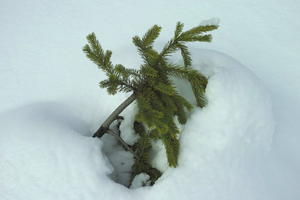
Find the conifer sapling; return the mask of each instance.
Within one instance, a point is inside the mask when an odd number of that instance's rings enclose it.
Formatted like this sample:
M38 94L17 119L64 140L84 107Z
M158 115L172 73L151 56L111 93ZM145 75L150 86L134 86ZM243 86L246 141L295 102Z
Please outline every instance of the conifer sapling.
M138 70L125 67L121 64L112 64L111 59L112 52L108 50L104 51L101 46L94 33L89 34L87 37L88 44L84 46L83 50L87 57L106 73L107 79L100 82L100 88L106 88L108 93L113 95L119 92L124 92L132 94L116 108L95 133L93 136L101 138L105 133L114 134L127 150L133 153L136 161L133 167L135 175L142 172L150 173L158 175L149 163L149 157L147 154L151 148L151 140L161 140L165 146L168 160L169 166L176 167L178 158L179 148L179 139L178 141L179 130L175 122L175 115L181 124L185 124L187 120L187 112L192 109L191 103L178 93L170 77L175 77L189 81L191 85L198 107L205 107L206 101L204 94L208 79L198 71L191 68L192 62L191 55L185 43L192 42L211 42L211 35L206 33L219 27L216 25L200 25L183 32L183 23L178 22L173 37L166 44L160 52L153 48L153 44L159 35L161 30L161 26L155 25L148 30L142 37L136 36L132 39L134 44L143 60L143 62ZM138 111L135 118L134 130L141 137L136 144L132 146L127 145L119 135L115 134L110 128L111 123L119 118L119 114L129 105L136 100ZM173 63L168 59L170 55L178 51L181 53L184 65L180 65Z

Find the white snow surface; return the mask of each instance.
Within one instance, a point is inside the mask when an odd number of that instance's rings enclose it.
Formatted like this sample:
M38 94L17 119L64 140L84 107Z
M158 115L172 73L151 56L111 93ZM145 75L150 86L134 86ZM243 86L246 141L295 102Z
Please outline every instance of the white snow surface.
M141 188L136 191L130 191L111 181L107 176L112 170L99 149L103 145L99 140L78 134L85 131L82 122L70 114L64 107L50 103L46 104L36 104L4 113L1 119L1 126L4 134L1 134L1 185L3 197L7 199L20 199L26 197L32 199L44 198L44 194L49 199L94 199L103 196L107 199L126 199L126 194L130 200L136 195L139 199L195 199L199 198L212 199L224 198L228 199L239 198L243 195L249 199L253 198L252 194L258 189L256 186L260 176L253 167L269 149L273 131L273 124L270 99L261 85L259 80L247 69L232 59L222 54L206 50L194 50L195 68L203 68L210 76L207 92L208 104L203 110L196 109L182 132L180 157L178 169L168 169L159 181L151 188ZM122 150L118 151L114 150L110 158L112 163L123 161L119 159L129 159L130 154ZM107 145L113 145L104 139ZM101 191L99 196L97 191ZM237 188L240 192L236 193Z
M295 200L300 199L300 162L299 155L300 105L300 71L299 67L300 37L299 33L300 3L294 0L262 1L247 0L243 1L196 0L186 1L175 0L157 1L114 0L68 1L43 1L31 0L25 1L3 0L0 4L1 43L0 54L0 200L43 199L55 200L78 199L131 199L226 200L280 200L284 199ZM202 110L196 109L182 130L179 168L168 169L153 187L130 189L114 182L107 176L113 172L112 164L103 154L103 141L89 137L117 105L125 99L128 94L108 96L106 91L97 87L97 83L106 76L92 63L85 58L80 48L86 43L85 36L94 30L104 48L113 50L112 60L115 64L120 63L130 67L138 67L141 61L131 43L131 36L144 33L152 24L160 24L164 28L157 44L158 49L172 36L176 21L184 22L187 29L213 17L221 19L220 28L213 33L213 43L202 43L191 45L193 67L202 70L209 78L207 97L210 103ZM166 163L162 156L154 162L163 170ZM183 92L189 97L188 87L180 85ZM132 144L136 139L129 135L125 140ZM122 127L129 127L130 123L124 123ZM119 162L117 154L114 161Z
M141 174L136 175L132 182L131 186L129 187L132 189L140 188L140 187L149 185L150 184L146 182L149 181L150 176L148 174L144 173L139 173Z

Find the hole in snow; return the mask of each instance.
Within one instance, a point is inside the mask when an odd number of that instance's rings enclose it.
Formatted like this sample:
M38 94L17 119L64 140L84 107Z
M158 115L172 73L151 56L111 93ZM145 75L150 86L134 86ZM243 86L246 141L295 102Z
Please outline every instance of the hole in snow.
M108 133L101 138L103 143L102 148L103 153L108 159L113 169L112 173L108 175L114 182L121 184L131 189L146 186L150 186L154 184L153 173L158 171L161 174L159 171L166 171L164 170L158 170L153 168L149 169L151 174L143 173L139 173L133 177L132 165L133 166L135 162L134 154L129 151L127 151L118 139L114 136ZM138 137L136 134L132 134L132 127L124 119L124 125L120 126L115 123L111 125L111 130L122 137L122 139L131 144L127 145L133 145L137 141ZM165 149L157 148L157 145L153 144L153 149L151 153L151 160L153 161L157 160L158 162L167 164L165 160L163 163L160 159L159 162L157 158L161 157L165 157L167 155L162 155L157 152L165 152ZM154 161L152 164L157 165ZM120 130L120 129L122 130L122 135ZM157 168L160 166L154 166Z
M109 176L112 180L127 187L131 186L130 185L131 179L131 172L132 172L131 168L134 163L134 159L132 154L124 149L120 143L116 140L116 138L111 135L107 134L105 134L101 139L103 142L102 150L104 154L108 159L113 168L112 172Z

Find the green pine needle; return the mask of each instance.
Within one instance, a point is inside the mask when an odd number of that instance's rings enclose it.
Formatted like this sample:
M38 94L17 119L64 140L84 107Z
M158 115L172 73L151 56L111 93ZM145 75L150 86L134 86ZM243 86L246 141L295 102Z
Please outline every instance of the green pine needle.
M108 93L113 95L119 92L131 92L135 93L138 111L135 117L136 121L140 125L134 125L137 133L141 137L134 146L137 156L136 161L133 167L133 174L144 172L149 174L153 183L161 174L159 171L151 167L149 153L152 147L150 141L160 139L164 143L169 164L172 167L176 167L178 163L178 157L180 145L178 140L179 130L174 120L176 116L180 124L185 124L188 119L188 112L194 107L185 98L178 93L176 88L171 81L171 77L175 77L187 80L191 85L198 106L202 108L206 105L205 91L208 80L203 74L197 70L191 68L192 64L192 58L187 45L188 42L210 42L212 38L211 34L206 33L219 28L215 25L200 25L183 32L184 24L180 22L177 22L173 37L168 41L160 52L153 48L153 44L160 34L161 27L157 25L152 26L142 37L134 36L132 40L144 62L139 69L134 69L128 68L120 64L113 65L111 61L112 52L109 50L104 51L93 32L87 36L87 44L83 47L83 51L89 59L105 72L108 78L99 83L101 88L106 88ZM180 52L183 60L184 66L174 64L169 61L169 57L175 52Z

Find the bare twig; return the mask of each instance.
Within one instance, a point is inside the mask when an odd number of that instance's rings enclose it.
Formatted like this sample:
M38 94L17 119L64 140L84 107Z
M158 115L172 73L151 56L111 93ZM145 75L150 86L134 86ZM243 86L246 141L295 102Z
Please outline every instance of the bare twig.
M102 124L98 130L94 133L93 137L97 137L101 138L109 129L109 127L114 120L116 120L120 113L136 99L136 97L134 93L131 95L116 108L110 115Z
M134 157L136 157L135 153L128 145L121 137L112 130L110 129L108 129L107 132L108 133L111 135L112 135L122 144L125 149L132 153Z

